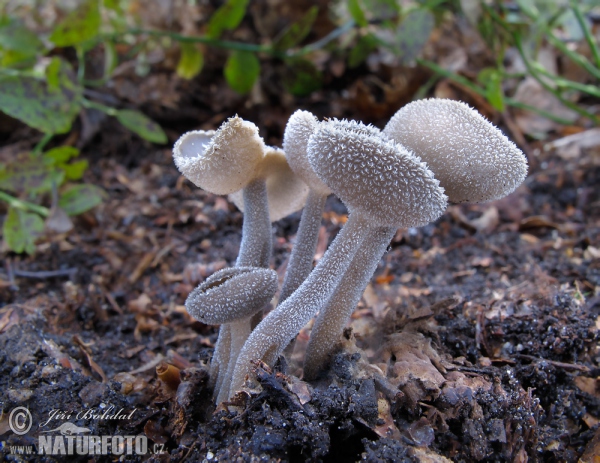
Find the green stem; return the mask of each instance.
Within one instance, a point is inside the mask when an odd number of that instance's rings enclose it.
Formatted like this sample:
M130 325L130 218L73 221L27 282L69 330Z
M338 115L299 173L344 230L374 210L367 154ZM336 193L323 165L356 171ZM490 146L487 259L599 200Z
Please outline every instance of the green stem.
M147 35L155 37L168 37L179 42L196 43L203 43L213 47L258 53L264 53L275 57L284 58L288 58L302 56L323 48L329 43L343 35L349 31L355 26L355 22L350 20L320 39L297 50L292 52L288 52L275 49L272 45L262 45L233 41L216 39L203 36L188 36L170 31L164 31L136 28L120 33L111 34L106 38L113 39L119 36L127 34L138 35Z
M50 213L49 209L45 207L34 204L29 202L23 201L19 199L0 191L0 199L5 201L12 207L23 210L28 211L34 212L44 217L48 217Z
M354 28L356 24L352 19L341 26L335 29L327 35L311 44L307 45L292 53L289 53L288 56L292 57L305 55L322 48L332 41L338 38Z
M36 156L40 155L45 147L52 138L53 138L54 134L48 133L46 133L42 138L36 145L32 151L32 155Z
M486 94L485 90L473 84L470 80L445 69L433 62L421 59L417 59L417 63L426 67L427 67L438 74L466 87L486 99ZM560 124L567 125L572 125L575 121L568 119L562 118L542 109L526 104L509 97L504 97L505 104L515 108L528 110Z
M77 76L78 82L82 83L84 81L85 75L85 53L84 48L80 45L79 45L75 47L78 63Z
M562 104L592 121L596 124L600 124L600 118L592 114L570 101L564 98L560 92L550 86L542 79L540 77L534 67L525 53L522 45L520 36L515 33L515 44L520 55L528 71L535 80L547 91L555 96Z
M556 37L550 32L548 32L547 38L551 45L558 49L562 53L564 54L571 60L576 64L585 70L597 79L600 79L600 69L596 68L587 58L580 54L569 49L565 43L561 40Z
M580 10L576 3L573 0L571 3L571 8L584 34L586 40L592 53L596 67L600 67L600 52L593 36L592 35L587 23Z
M271 53L275 52L269 46L259 45L241 42L223 40L215 39L204 36L188 36L170 31L164 31L138 28L128 30L122 33L112 34L115 35L122 35L126 34L139 35L147 35L155 37L168 37L179 42L196 43L203 43L211 46L233 50Z
M562 88L570 89L582 92L600 98L600 90L597 86L584 84L560 77L550 72L543 67L540 63L536 62L532 62L532 66L541 74L551 79L557 87Z
M119 111L114 108L112 108L108 106L106 106L100 103L83 98L82 101L82 106L89 108L96 109L105 113L111 116L116 116L118 112Z

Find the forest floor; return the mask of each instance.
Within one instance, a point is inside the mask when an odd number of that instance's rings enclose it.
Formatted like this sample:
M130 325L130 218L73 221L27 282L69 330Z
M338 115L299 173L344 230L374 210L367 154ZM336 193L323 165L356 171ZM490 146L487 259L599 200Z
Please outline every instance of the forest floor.
M189 291L214 272L235 263L241 235L243 215L225 198L204 193L182 177L173 164L170 146L156 147L140 140L110 119L101 120L82 142L84 124L58 142L79 145L90 164L85 180L100 186L108 193L102 205L76 218L73 232L45 236L32 257L3 251L0 277L0 461L65 461L60 456L12 455L10 446L38 446L38 437L68 421L87 428L95 436L146 435L151 455L124 456L124 461L232 461L597 462L600 455L600 344L600 145L598 128L544 126L544 142L526 136L526 125L540 120L498 113L459 85L441 80L431 94L464 99L495 121L529 155L530 173L523 185L507 198L487 204L451 206L438 221L422 228L398 231L368 287L328 371L314 383L303 382L299 366L311 326L301 331L293 351L272 370L257 364L260 388L238 395L234 403L213 409L207 371L218 330L191 319L183 305ZM244 99L223 86L218 59L195 82L175 81L159 71L150 78L162 100L137 102L165 127L172 143L185 130L214 128L234 113L257 124L268 144L279 145L287 117L297 108L311 110L319 117L348 117L382 126L395 110L410 99L425 70L407 68L402 91L379 93L366 67L327 80L323 89L306 98L284 97L277 83L265 85L277 73L264 70L263 93ZM274 224L274 267L282 278L300 217L299 212ZM30 146L38 135L13 121L1 131L0 161ZM338 200L328 199L316 257L321 256L346 219L347 211ZM10 431L9 412L24 405L32 415L33 429L22 437ZM83 411L121 410L128 416L105 419L76 416ZM389 87L398 84L391 71L378 77ZM117 83L116 94L128 84L143 85L134 79ZM114 461L112 456L95 456L96 461ZM90 461L89 456L74 456L71 461Z

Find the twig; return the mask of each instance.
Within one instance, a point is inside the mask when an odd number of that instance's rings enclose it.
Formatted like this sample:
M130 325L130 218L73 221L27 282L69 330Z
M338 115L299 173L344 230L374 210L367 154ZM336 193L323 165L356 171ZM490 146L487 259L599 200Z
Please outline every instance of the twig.
M555 361L524 354L515 354L515 357L526 359L538 362L545 362L557 367L562 368L566 370L575 370L579 371L588 372L592 370L584 365L580 365Z
M9 284L9 288L14 291L18 290L19 288L15 280L14 276L14 272L12 264L11 259L6 259L5 264L6 271Z
M14 269L14 275L18 277L30 278L35 279L45 279L58 277L62 277L66 276L72 279L79 269L75 268L69 268L67 269L56 270L48 271L25 271L17 269Z

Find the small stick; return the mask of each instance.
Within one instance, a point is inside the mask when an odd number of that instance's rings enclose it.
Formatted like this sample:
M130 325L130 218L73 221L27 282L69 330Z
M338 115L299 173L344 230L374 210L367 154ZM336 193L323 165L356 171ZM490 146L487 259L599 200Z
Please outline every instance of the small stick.
M77 268L67 268L69 269L46 271L26 271L22 270L14 269L14 275L18 277L38 279L45 279L57 277L61 277L65 276L71 278L71 280L78 270Z
M583 365L580 365L550 360L529 355L523 354L516 354L515 357L517 357L539 362L546 362L554 366L568 370L574 370L588 372L591 370L589 368Z

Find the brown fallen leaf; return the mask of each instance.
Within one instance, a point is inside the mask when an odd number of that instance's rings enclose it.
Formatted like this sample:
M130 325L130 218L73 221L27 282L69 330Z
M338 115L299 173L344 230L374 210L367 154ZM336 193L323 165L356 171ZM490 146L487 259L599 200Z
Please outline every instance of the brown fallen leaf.
M391 383L399 388L404 395L403 399L411 409L416 407L417 403L427 398L434 399L438 397L441 392L441 387L446 380L442 374L447 371L442 364L442 360L431 344L431 340L420 333L403 331L390 336L388 343L383 348L383 359L388 362L388 378Z
M575 385L582 391L595 397L600 397L599 390L600 382L597 378L593 378L582 376L577 376L574 380Z
M93 359L91 355L91 349L89 348L90 344L86 344L77 334L73 338L74 343L79 347L86 360L88 365L95 373L99 375L103 383L106 383L108 380L103 370Z
M583 454L579 459L579 463L600 463L600 427L596 432L594 436L587 446Z
M4 333L4 332L9 330L11 326L18 324L20 320L18 313L11 307L4 307L0 312L3 315L0 319L0 334Z

